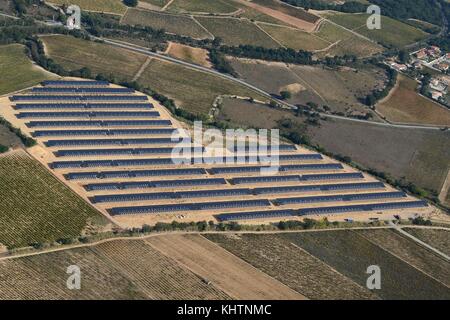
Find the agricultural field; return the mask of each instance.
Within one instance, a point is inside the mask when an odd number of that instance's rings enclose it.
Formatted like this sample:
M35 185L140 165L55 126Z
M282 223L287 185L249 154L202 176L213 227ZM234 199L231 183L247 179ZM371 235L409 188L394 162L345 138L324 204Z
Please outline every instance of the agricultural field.
M249 89L238 85L228 80L209 74L185 67L175 64L153 59L139 79L140 83L148 86L156 91L165 95L175 100L179 106L189 111L197 113L207 114L212 107L212 105L217 96L227 94L248 97L253 97L256 99L265 101L267 99Z
M203 236L216 243L240 258L310 299L375 299L379 298L362 286L360 286L347 277L335 271L329 266L310 254L291 243L290 239L285 239L284 236L277 235L249 234L207 234Z
M153 5L161 8L163 7L171 1L169 0L141 0L138 2L145 3L151 5Z
M178 59L192 63L207 67L211 67L212 66L209 60L209 54L207 50L200 48L190 47L190 46L177 43L170 43L169 48L167 53L171 56Z
M10 45L4 45L0 46L0 68L1 72L0 91L0 96L12 92L33 86L44 80L57 78L55 76L38 67L32 63L25 53L25 47L17 44L12 44Z
M175 0L167 7L166 11L180 13L184 13L188 12L193 13L204 13L223 14L227 14L235 12L237 8L233 6L231 1L226 0Z
M431 276L445 285L450 286L450 272L449 263L439 256L392 229L379 229L377 230L361 230L355 231L360 235L370 241L417 268L424 273Z
M47 2L59 5L78 5L82 10L100 12L119 14L124 14L127 8L123 3L123 1L119 0L94 0L96 1L88 0L51 0Z
M314 34L319 37L334 44L329 50L322 52L320 56L325 56L329 55L331 56L348 54L349 55L355 55L359 57L367 57L382 52L383 48L375 43L353 34L341 27L326 21L321 24L319 30Z
M290 48L297 50L302 50L311 51L320 50L328 47L331 43L320 38L311 33L304 32L300 30L292 28L287 27L270 25L270 24L259 23L258 26L274 38L284 46Z
M309 127L309 134L313 143L318 144L330 152L349 156L356 162L368 168L372 168L387 173L397 179L404 178L420 187L439 193L443 184L448 171L450 152L450 132L415 129L401 129L334 119L321 122L321 127Z
M253 0L253 2L257 4L283 13L305 21L311 23L316 23L319 19L319 17L305 11L300 8L295 8L278 1L274 0Z
M281 46L272 39L254 24L249 21L233 18L202 17L197 16L196 19L198 21L216 37L221 38L224 44L232 46L244 45L246 44L256 46L260 46L268 48L276 48Z
M111 74L120 79L127 80L131 80L138 71L147 58L146 56L92 41L83 40L69 36L54 35L56 36L45 36L41 37L46 49L46 54L68 70L75 70L83 67L87 67L94 73Z
M450 255L450 232L447 230L430 229L408 228L403 229L412 235L417 238L448 255Z
M419 95L416 91L418 84L415 80L399 74L397 86L388 98L384 100L376 106L377 110L386 117L389 121L401 123L412 123L428 125L435 125L450 126L450 111L429 99L426 98Z
M1 182L0 190L0 243L10 248L24 247L34 243L51 243L61 238L71 238L103 230L109 222L103 216L59 181L39 163L22 151L16 151L11 153L0 156L0 178Z
M344 230L325 232L289 233L280 236L283 238L308 252L333 268L340 273L362 286L366 286L367 276L367 266L378 265L382 271L382 284L381 289L377 290L376 294L383 299L450 299L450 289L439 281L425 274L398 257L393 255L354 231Z
M412 43L425 39L428 35L426 32L407 24L388 17L382 16L381 21L382 30L369 30L366 25L369 15L365 14L347 14L338 13L334 14L328 14L326 18L346 28L350 29L375 41L387 47L391 47L400 48Z
M250 299L254 300L269 299L282 299L286 300L299 299L305 299L305 297L260 271L247 264L237 257L199 235L169 235L162 237L151 237L146 240L150 245L162 253L178 262L204 279L208 279L234 299Z
M129 9L122 19L122 23L132 25L139 25L148 26L157 29L164 29L166 32L176 34L187 36L198 39L211 38L211 35L190 16L169 14L146 10L136 9Z

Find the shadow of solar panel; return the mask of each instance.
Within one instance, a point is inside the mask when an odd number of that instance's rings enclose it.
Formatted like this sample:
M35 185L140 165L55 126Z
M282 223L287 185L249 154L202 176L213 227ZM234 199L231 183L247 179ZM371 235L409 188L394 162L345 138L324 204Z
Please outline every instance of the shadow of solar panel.
M30 103L24 103L22 104L17 104L12 107L16 110L38 110L53 109L57 110L72 109L152 109L154 108L153 104L149 103L36 103L38 104Z
M223 221L223 222L227 221L246 220L256 219L285 217L296 216L299 214L294 210L289 209L287 210L258 211L246 212L242 212L223 214L215 215L215 218L219 221Z
M406 197L406 194L403 192L379 192L381 193L358 194L335 195L317 196L306 197L288 198L280 198L273 201L278 205L300 204L307 203L333 202L350 201L360 201L377 199L400 198Z
M248 184L258 183L279 182L285 182L296 181L300 181L300 176L296 175L291 175L287 176L266 176L250 177L234 178L230 179L233 184Z
M136 138L134 139L100 139L78 140L50 140L44 143L47 147L68 146L84 146L107 145L129 145L152 144L173 144L178 143L183 140L180 138L171 139L173 138L144 138L140 139Z
M309 215L334 214L356 212L366 211L387 210L401 209L418 208L428 207L427 201L410 201L408 202L400 202L382 203L362 205L335 206L331 207L309 208L299 209L299 215Z
M88 121L33 121L26 123L27 127L31 128L36 127L97 127L120 126L168 126L173 124L170 120L102 120L90 120Z
M133 112L129 111L119 112L120 111L90 112L72 112L20 112L15 116L20 119L35 118L94 118L98 117L100 118L104 117L131 118L137 117L142 118L155 118L160 116L159 112L155 111L137 111Z
M172 169L150 170L123 171L114 171L92 172L78 172L65 174L66 179L70 180L85 179L98 179L121 178L133 178L137 177L160 176L187 175L202 175L207 173L203 168L186 168L184 169Z
M326 191L349 190L357 190L385 188L384 184L380 182L370 182L366 183L341 184L319 185L292 186L278 187L270 187L256 188L252 191L256 194L264 194L287 193L307 192L320 191Z

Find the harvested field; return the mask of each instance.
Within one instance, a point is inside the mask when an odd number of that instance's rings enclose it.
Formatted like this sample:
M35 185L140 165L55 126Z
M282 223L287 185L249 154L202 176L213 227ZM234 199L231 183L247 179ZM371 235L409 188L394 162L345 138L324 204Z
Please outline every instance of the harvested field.
M139 80L142 84L147 85L158 92L168 96L178 102L180 106L192 112L196 112L205 114L209 112L216 97L220 95L227 94L243 96L251 96L257 99L265 101L266 99L261 97L257 94L250 90L237 85L230 81L208 74L178 65L153 59Z
M127 7L123 3L121 0L96 0L94 1L90 0L51 0L47 2L59 5L78 5L82 10L91 11L110 13L121 14L125 13Z
M1 72L0 95L6 94L12 92L33 86L46 79L54 79L55 76L32 64L32 63L25 53L25 46L14 44L9 45L4 45L0 46L0 68Z
M450 132L435 131L416 129L404 129L359 123L343 120L330 120L322 122L320 127L309 127L309 133L313 142L322 146L327 150L336 154L341 154L349 156L356 162L369 168L373 168L379 171L385 172L397 179L404 177L418 186L439 192L447 174L449 166L448 160L450 156Z
M253 2L257 4L283 13L307 22L315 24L319 20L318 16L311 14L300 8L296 8L285 4L281 2L273 0L253 0Z
M390 121L401 123L411 123L450 126L450 110L443 107L427 98L420 96L416 91L418 83L414 80L402 75L399 75L398 80L398 84L387 100L383 101L376 106L377 110L385 116Z
M379 230L358 230L357 233L401 259L422 271L422 272L431 276L446 286L450 285L450 264L442 258L408 238L402 235L395 230L381 229Z
M107 220L81 198L77 196L67 187L58 180L39 163L22 151L17 151L11 154L0 156L0 178L2 182L0 190L0 242L10 248L24 247L34 243L51 243L61 238L74 238L86 233L93 233L105 227Z
M419 239L433 247L441 251L447 255L450 255L450 231L446 230L427 229L411 228L404 228L405 232L406 231L415 237Z
M311 299L374 299L378 298L366 289L358 285L348 278L337 272L316 258L310 255L305 251L285 240L283 236L273 235L241 234L237 235L206 234L206 238L218 244L227 250L300 293Z
M134 9L129 9L122 20L124 24L148 26L157 29L163 29L167 32L187 36L194 38L201 39L209 38L211 37L195 20L188 16L182 15L177 15L133 8Z
M200 48L196 48L176 43L170 43L168 54L173 57L177 58L181 60L200 65L207 67L212 67L211 63L209 61L209 54L207 50Z
M75 70L83 67L87 67L95 74L100 73L108 75L112 73L117 77L124 80L131 80L146 60L147 56L114 47L100 43L80 39L69 36L63 36L58 35L54 36L46 36L40 37L46 46L46 54L64 67L69 70Z
M136 241L118 240L120 241L108 242L94 247L93 250L103 257L130 279L151 299L185 300L198 299L202 300L219 299L225 299L229 298L226 294L221 291L214 285L209 285L203 282L200 277L180 266L173 259L162 254L143 241Z
M236 299L250 299L254 300L279 299L304 299L304 297L298 293L258 270L252 267L228 252L199 235L171 235L162 237L151 237L146 240L150 245L165 255L175 260L188 269L197 274L204 279L207 279L230 296Z
M250 21L232 18L196 17L197 22L198 21L216 37L221 38L224 44L232 46L247 45L260 46L268 48L276 48L280 45L277 43Z
M382 273L382 282L380 290L376 290L376 294L384 299L450 299L450 289L438 281L428 276L404 261L392 255L378 246L367 240L354 231L340 230L336 231L324 232L290 233L281 236L299 246L326 263L336 270L364 287L368 277L366 271L369 265L378 265Z
M387 47L395 47L400 48L406 45L422 40L427 37L428 34L419 29L388 17L382 16L381 22L382 30L369 30L366 25L369 15L365 14L346 14L338 13L336 14L331 14L327 15L327 18L336 23L363 35Z
M305 32L291 28L281 26L277 26L266 24L258 24L262 29L268 33L286 47L291 48L297 50L302 50L311 51L323 49L329 46L331 43L324 40L318 37L313 34Z
M238 9L232 5L233 3L229 1L225 0L175 0L167 7L166 11L183 13L187 12L200 13L205 13L226 14L234 12Z

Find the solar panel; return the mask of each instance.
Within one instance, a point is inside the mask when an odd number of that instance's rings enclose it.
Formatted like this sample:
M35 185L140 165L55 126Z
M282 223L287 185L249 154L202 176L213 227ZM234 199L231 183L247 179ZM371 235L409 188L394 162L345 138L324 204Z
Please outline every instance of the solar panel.
M57 110L64 109L152 109L154 108L153 104L149 103L24 103L20 104L17 104L12 107L16 110L32 110L53 109Z
M42 82L43 87L44 86L107 86L110 84L106 81L90 80L46 80Z
M112 155L134 155L157 154L170 154L175 149L168 147L163 147L159 148L137 148L99 149L88 149L66 150L59 150L54 152L56 157L72 157L89 156ZM192 148L192 152L202 152L202 148L196 147Z
M104 88L82 87L75 88L65 87L35 87L30 91L33 93L120 93L124 94L125 93L134 93L135 91L134 89L126 88L114 88L108 87Z
M132 118L136 117L143 118L155 118L160 116L159 112L155 111L135 111L133 112L129 111L121 112L117 111L95 112L72 112L21 112L15 115L18 119L33 118L80 118L113 117Z
M256 183L281 182L300 181L300 176L296 175L290 175L286 176L266 176L250 177L234 178L230 181L234 184L251 184Z
M88 184L83 187L88 191L111 190L139 189L154 188L171 188L191 186L218 185L222 185L227 183L223 178L217 179L210 179L205 178L201 179L174 180L148 181L129 182L115 183L106 183Z
M91 172L79 172L69 173L65 175L66 179L70 180L85 179L98 179L121 178L133 178L137 177L158 176L188 175L202 175L207 172L202 168L185 168L183 169L172 169L150 170L121 171L113 171Z
M77 140L50 140L44 143L47 147L68 146L84 146L107 145L129 145L152 144L171 144L178 143L183 140L180 138L144 138L140 139L136 138L134 139L99 139Z
M376 199L399 198L406 197L406 194L403 192L379 192L381 193L358 194L334 195L316 196L304 197L288 198L284 198L276 199L275 203L279 205L298 204L308 203L329 202L352 201L359 201Z
M14 95L10 97L10 101L148 101L148 96L127 95Z
M172 124L171 120L96 120L88 121L33 121L26 123L27 127L31 128L38 127L92 127L127 126L133 126L131 127L140 126L168 126Z
M355 172L357 173L343 173L323 174L311 174L303 175L301 176L301 180L307 180L305 181L312 180L330 180L351 179L363 179L364 175L359 172Z
M308 192L317 191L324 191L347 190L370 189L383 188L386 186L380 182L370 182L366 183L340 184L318 185L312 185L294 186L272 187L268 187L256 188L252 190L256 194L263 194L286 193Z
M89 130L37 130L31 133L33 137L73 136L105 136L128 135L170 135L178 133L178 129L164 128L159 129L111 129Z
M240 212L224 214L215 215L215 218L219 221L227 221L244 220L257 219L268 218L272 218L296 216L297 212L294 210L289 209L287 210L273 210L244 212Z

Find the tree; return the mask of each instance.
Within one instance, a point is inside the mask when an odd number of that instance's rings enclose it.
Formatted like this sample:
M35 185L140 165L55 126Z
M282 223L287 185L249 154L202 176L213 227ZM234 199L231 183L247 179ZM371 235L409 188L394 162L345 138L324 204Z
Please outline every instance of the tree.
M8 151L10 149L8 147L0 144L0 153L4 153Z
M280 94L281 98L284 100L290 99L292 96L292 94L288 91L281 91Z
M125 0L123 1L126 6L131 7L136 7L138 4L138 0Z

